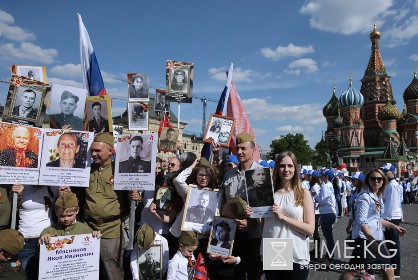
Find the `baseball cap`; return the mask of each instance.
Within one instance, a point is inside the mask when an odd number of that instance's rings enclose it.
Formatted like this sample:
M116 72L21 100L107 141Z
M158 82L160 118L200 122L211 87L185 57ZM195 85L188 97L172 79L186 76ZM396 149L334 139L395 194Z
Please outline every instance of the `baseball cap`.
M269 167L269 163L267 161L263 160L262 160L258 163L262 166L265 167Z
M384 170L382 171L390 171L394 172L396 171L396 167L390 163L387 163L385 164L380 168Z
M356 172L350 177L355 180L359 180L364 182L365 178L364 174L362 173L364 172Z
M313 169L311 175L318 178L320 177L320 173L318 171L314 170Z
M230 154L231 155L226 155L223 160L224 163L228 163L233 162L231 163L239 164L238 159L236 155Z

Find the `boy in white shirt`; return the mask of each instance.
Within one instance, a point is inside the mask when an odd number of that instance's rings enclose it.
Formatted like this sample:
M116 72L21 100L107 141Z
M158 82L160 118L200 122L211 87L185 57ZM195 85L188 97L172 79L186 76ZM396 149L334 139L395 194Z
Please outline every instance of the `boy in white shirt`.
M196 249L199 243L198 238L196 233L192 231L182 231L179 240L179 248L177 252L174 256L169 262L167 276L167 280L186 280L190 279L189 275L193 276L194 274L195 259L193 253Z

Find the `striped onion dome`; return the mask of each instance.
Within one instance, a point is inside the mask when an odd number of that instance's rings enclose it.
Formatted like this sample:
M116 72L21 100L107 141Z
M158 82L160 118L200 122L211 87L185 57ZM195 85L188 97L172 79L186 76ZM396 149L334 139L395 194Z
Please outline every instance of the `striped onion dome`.
M333 95L327 104L324 106L323 111L323 115L326 117L333 116L337 116L338 114L338 108L339 104L338 103L338 99L336 95L336 89L334 85L333 90Z
M385 106L380 110L378 114L378 118L382 121L387 120L397 120L400 116L400 112L396 106L395 106L388 100Z
M352 78L350 78L350 84L347 90L341 95L339 99L339 103L341 107L354 106L362 106L364 102L364 99L361 93L352 86Z
M418 99L418 80L416 76L416 72L414 72L414 77L412 81L408 87L405 90L403 94L403 97L405 102L409 100Z

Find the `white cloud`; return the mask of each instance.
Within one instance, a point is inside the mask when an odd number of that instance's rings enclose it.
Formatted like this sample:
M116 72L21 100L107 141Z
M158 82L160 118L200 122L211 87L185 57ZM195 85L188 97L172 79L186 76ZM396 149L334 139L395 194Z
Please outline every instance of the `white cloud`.
M64 65L51 67L49 71L53 74L62 77L77 77L81 78L81 66L80 64L74 65L76 64L66 64Z
M308 127L314 125L323 124L325 120L322 111L323 104L304 104L292 106L281 104L274 104L269 102L268 103L266 99L256 98L242 100L245 107L247 113L250 118L256 120L282 121L303 122L304 126Z
M318 30L335 33L341 33L345 35L348 35L360 32L361 33L365 33L370 32L371 22L372 24L376 18L376 24L380 27L383 23L382 18L388 15L392 11L388 10L394 5L394 0L370 0L366 1L362 0L342 0L338 1L332 0L307 0L300 10L301 14L309 16L309 22L311 27Z
M110 73L105 71L101 71L102 76L103 80L103 81L106 87L106 84L114 84L121 83L119 84L126 83L126 88L127 86L127 82L125 82L120 79L116 76Z
M48 64L54 62L54 58L56 57L58 53L56 49L43 49L39 46L32 43L22 43L17 47L11 43L7 43L0 46L0 56L6 59L10 59L15 60L15 59L24 60L28 60Z
M52 78L48 77L48 83L53 84L58 84L70 86L74 87L83 88L83 84L79 82L73 80L69 80L57 78Z
M121 115L127 110L126 105L125 107L119 106L115 106L117 105L113 106L112 107L112 117L120 116Z
M109 95L113 98L120 99L118 100L123 100L127 101L128 99L128 93L127 89L115 88L107 88L105 83L106 90Z
M416 27L418 24L418 16L410 16L412 17L408 17L405 21L400 23L401 24L394 24L393 27L383 33L388 37L389 43L386 45L389 47L393 47L407 44L411 38L416 37L418 34L418 30Z
M410 56L409 55L409 59L410 59L415 62L418 61L418 54L414 54Z
M272 73L262 74L249 69L245 69L245 70L240 67L236 67L238 68L234 68L233 75L233 81L236 82L252 82L254 78L255 79L260 80L264 79L270 76L271 74ZM217 81L226 82L227 78L226 74L225 74L227 69L225 67L215 68L217 67L213 67L208 70L210 77L210 78Z
M312 46L298 46L294 45L290 42L288 46L279 46L275 49L274 50L270 48L263 48L260 50L262 55L275 61L277 61L283 58L288 57L300 57L306 54L312 53L316 52Z
M280 132L287 133L299 133L304 131L305 129L305 128L301 126L297 126L285 125L286 126L282 126L276 127L276 130Z
M300 74L302 70L307 73L311 73L319 71L318 70L317 62L312 59L308 58L302 58L304 59L299 59L290 63L289 66L290 70L285 71L290 74L300 75L298 74Z
M8 39L15 41L22 42L30 40L34 40L36 37L33 33L26 31L20 27L14 25L14 19L12 15L8 13L1 9L0 10L0 29L1 35Z
M385 59L384 63L385 67L394 65L396 63L396 59L392 58L388 59Z
M188 119L180 120L183 122L187 123L189 125L202 125L202 119L192 118L194 119Z
M266 129L257 128L253 128L254 134L257 136L264 135L268 132L267 131Z
M284 72L288 74L297 76L300 75L301 71L300 69L295 69L297 70L284 70Z

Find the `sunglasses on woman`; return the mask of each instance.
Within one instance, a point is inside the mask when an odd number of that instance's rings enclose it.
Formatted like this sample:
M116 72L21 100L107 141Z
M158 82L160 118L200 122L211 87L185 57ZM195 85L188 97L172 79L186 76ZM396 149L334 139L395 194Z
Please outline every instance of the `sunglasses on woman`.
M385 179L382 177L378 177L370 176L369 179L371 181L375 181L379 182L379 183L383 181Z

